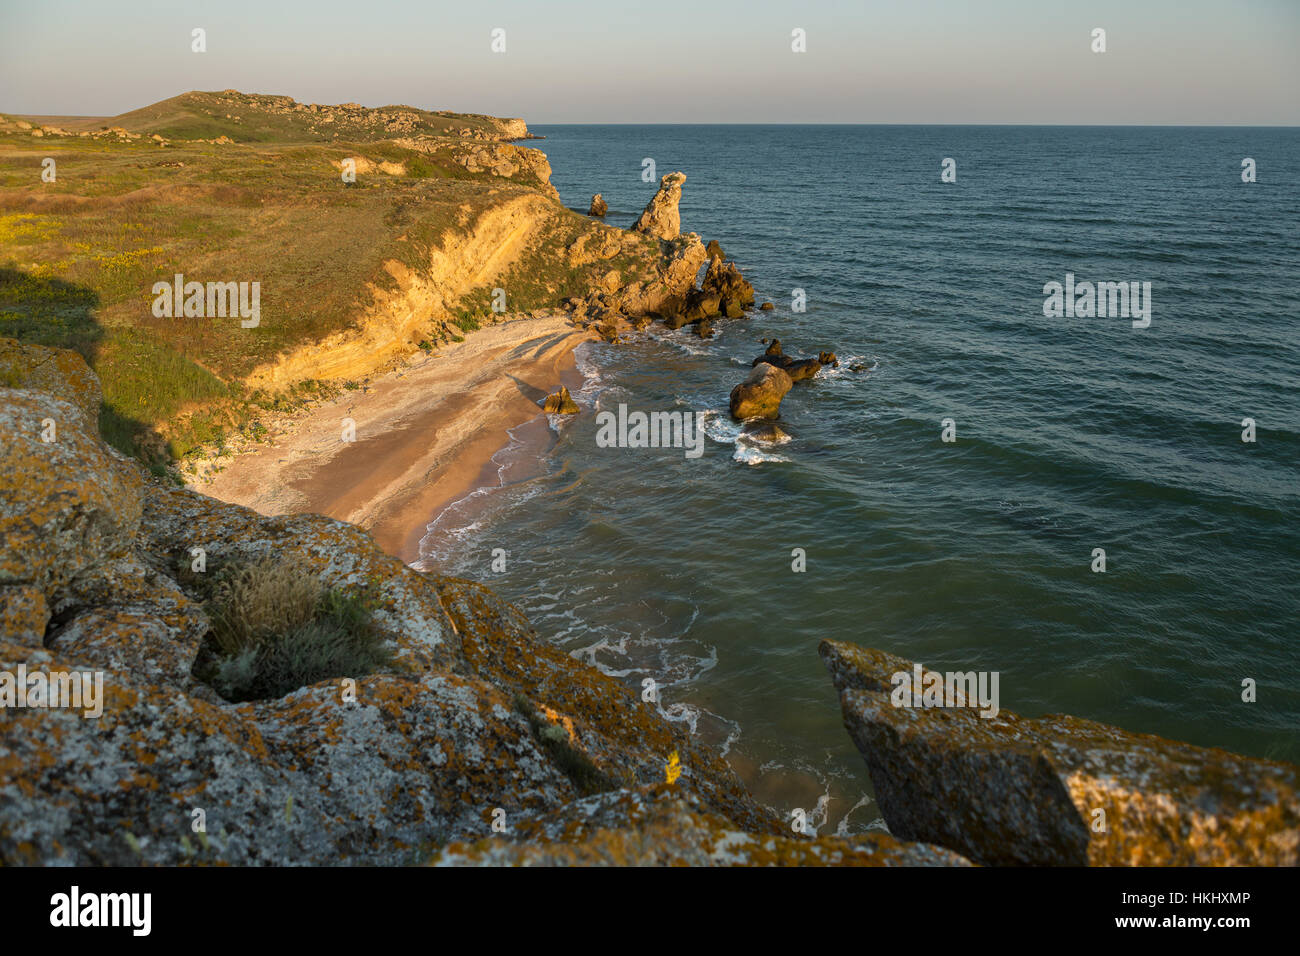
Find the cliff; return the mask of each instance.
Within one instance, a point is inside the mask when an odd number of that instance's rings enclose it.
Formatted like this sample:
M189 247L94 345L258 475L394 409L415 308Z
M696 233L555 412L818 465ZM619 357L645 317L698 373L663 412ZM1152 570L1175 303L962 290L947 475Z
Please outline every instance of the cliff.
M231 91L188 93L117 117L42 124L0 115L0 307L6 333L24 342L76 350L104 383L103 435L113 446L162 472L237 440L254 439L274 417L413 361L482 326L585 298L594 289L645 309L690 289L704 254L690 237L670 243L597 223L560 205L545 153L515 143L529 134L523 121L395 106L323 105ZM188 314L189 306L159 315L154 284L174 282L189 282L257 285L258 315Z

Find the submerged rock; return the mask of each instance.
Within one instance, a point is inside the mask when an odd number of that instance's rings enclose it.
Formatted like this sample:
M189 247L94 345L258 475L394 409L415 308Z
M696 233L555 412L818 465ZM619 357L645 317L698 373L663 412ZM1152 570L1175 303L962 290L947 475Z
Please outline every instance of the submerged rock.
M589 208L588 215L594 217L604 217L608 210L608 206L600 193L593 195Z
M729 409L732 417L741 420L754 418L773 419L778 417L782 399L792 386L791 377L781 369L773 365L765 363L755 367L744 381L733 388L730 394Z
M773 421L750 421L742 430L742 436L750 441L766 444L778 444L788 440L790 436L780 425Z
M681 234L679 204L682 192L682 185L687 177L682 172L672 172L662 177L660 186L632 227L634 231L641 232L659 239L668 240L674 239Z
M1184 866L1294 866L1300 863L1300 795L1296 794L1300 767L1184 744L1066 715L1027 719L1004 710L985 718L977 706L894 706L892 675L914 673L914 662L877 650L826 639L818 648L839 693L845 726L865 759L884 818L894 836L943 845L983 864Z
M559 414L576 414L580 411L578 406L571 397L567 387L562 385L559 392L548 395L545 401L544 411L548 413ZM616 329L614 335L615 339L617 335Z

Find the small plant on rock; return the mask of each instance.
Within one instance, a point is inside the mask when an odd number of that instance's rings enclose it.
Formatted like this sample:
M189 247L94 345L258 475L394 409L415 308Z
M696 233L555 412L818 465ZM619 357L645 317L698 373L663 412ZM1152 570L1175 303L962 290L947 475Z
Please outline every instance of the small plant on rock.
M196 676L212 685L226 700L237 701L275 698L324 679L362 676L391 664L394 655L373 622L370 603L363 596L324 587L316 574L300 559L269 556L253 563L233 565L219 570L205 606L213 625L194 668Z

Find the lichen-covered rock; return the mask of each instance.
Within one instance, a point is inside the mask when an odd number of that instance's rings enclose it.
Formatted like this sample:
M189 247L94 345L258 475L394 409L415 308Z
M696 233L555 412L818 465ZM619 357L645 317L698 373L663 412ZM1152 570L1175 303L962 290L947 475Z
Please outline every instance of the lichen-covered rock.
M632 790L621 790L579 800L556 812L509 827L499 835L445 847L432 861L437 866L870 866L970 866L969 860L941 847L905 842L880 832L850 837L802 837L787 831L783 834L745 832L723 817L705 811L697 797L666 784Z
M754 367L743 382L734 387L730 394L729 409L733 418L744 420L755 418L774 419L778 417L781 401L792 386L791 378L785 371L771 364L762 363Z
M544 643L517 611L477 585L418 572L379 550L364 531L315 514L272 517L159 483L106 447L96 433L95 405L77 399L99 387L77 356L6 345L7 381L20 387L0 389L0 422L12 437L0 446L0 477L12 491L0 506L0 674L97 674L101 695L81 707L6 705L0 713L0 864L390 864L425 861L437 846L487 837L499 813L517 824L558 810L591 793L662 783L670 756L677 754L675 789L731 825L755 834L778 834L782 823L747 795L725 762L612 679ZM230 704L193 674L211 625L203 600L211 577L227 565L255 563L269 556L291 556L330 590L364 595L376 630L394 651L392 663L373 673L323 679L279 698ZM55 417L57 441L40 440L41 421Z
M682 185L687 177L682 172L673 172L662 176L660 186L632 227L633 231L642 232L658 239L671 240L679 236L681 231L679 204L682 193Z
M1297 865L1300 861L1300 768L1176 742L1069 716L1025 719L1005 710L986 718L974 707L893 706L891 675L913 672L914 663L884 652L835 641L822 641L819 651L839 692L846 727L866 761L884 819L896 837L940 844L984 864L1093 865Z
M72 385L65 382L59 390L67 399L50 392L0 387L0 517L0 585L29 585L40 591L52 612L62 611L58 597L73 581L128 553L141 517L141 481L129 466L100 440ZM82 370L85 363L73 355ZM42 371L50 366L42 360Z

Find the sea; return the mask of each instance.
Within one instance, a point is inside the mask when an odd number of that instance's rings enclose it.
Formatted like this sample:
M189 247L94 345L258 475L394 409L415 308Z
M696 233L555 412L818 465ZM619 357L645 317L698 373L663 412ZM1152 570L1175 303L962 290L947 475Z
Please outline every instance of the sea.
M580 347L576 418L542 417L513 431L488 484L432 518L421 546L422 565L485 582L522 608L546 640L657 699L647 705L720 748L754 795L785 816L801 809L819 832L849 834L884 826L863 761L844 730L837 696L816 652L823 638L854 642L941 669L998 673L999 707L1028 717L1060 712L1252 756L1300 762L1300 131L1294 128L569 125L536 127L563 204L584 213L594 192L609 202L608 223L630 227L666 172L685 171L681 228L718 241L773 310L719 323L713 340L656 325L629 344ZM727 415L729 394L771 337L800 357L832 349L840 364L794 386L780 409L784 442L751 441ZM707 436L698 458L679 448L602 447L595 414L623 404L630 410L692 413ZM1051 306L1053 283L1080 291L1100 282L1127 284L1130 314Z

